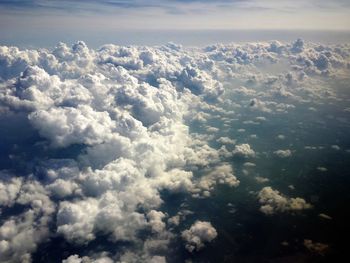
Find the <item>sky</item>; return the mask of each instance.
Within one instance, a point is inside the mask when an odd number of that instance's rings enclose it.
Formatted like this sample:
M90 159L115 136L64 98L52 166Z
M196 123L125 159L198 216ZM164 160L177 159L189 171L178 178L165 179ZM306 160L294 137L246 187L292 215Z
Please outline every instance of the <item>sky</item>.
M160 45L169 42L174 42L186 45L203 45L221 42L254 41L267 41L275 39L290 41L300 37L312 41L318 41L327 38L329 43L336 39L344 42L344 35L329 35L328 31L341 32L347 31L350 27L350 3L346 0L337 0L333 1L319 0L222 0L215 1L207 0L77 0L0 0L0 45L14 45L25 48L52 47L61 41L72 44L79 40L84 40L88 45L96 48L106 43L146 45ZM327 32L315 38L308 33L300 35L301 31ZM243 35L239 32L228 34L226 30L240 30L245 32ZM297 30L297 34L287 35L287 31ZM274 32L267 34L266 30L279 31L278 35ZM349 33L345 37L349 40ZM197 32L205 32L200 35ZM208 30L212 31L209 35Z
M215 1L209 0L88 0L65 0L61 1L55 0L0 0L0 17L1 31L13 30L15 32L42 30L66 30L72 32L76 30L90 30L165 29L185 30L190 29L298 29L327 30L348 30L350 23L349 13L350 3L346 0L337 0L333 1L319 0L222 0Z

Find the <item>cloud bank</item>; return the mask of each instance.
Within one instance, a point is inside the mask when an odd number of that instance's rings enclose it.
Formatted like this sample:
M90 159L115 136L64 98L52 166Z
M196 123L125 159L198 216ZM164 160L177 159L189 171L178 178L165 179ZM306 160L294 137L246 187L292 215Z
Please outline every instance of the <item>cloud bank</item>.
M298 40L292 43L252 43L241 45L214 45L204 48L187 49L173 43L158 47L105 45L97 50L89 49L84 42L77 42L71 48L61 42L52 50L21 50L16 47L0 46L0 101L1 135L4 140L1 165L0 202L2 217L0 229L0 261L5 262L29 262L39 246L57 235L76 247L90 244L102 236L114 244L129 243L118 251L92 251L88 254L73 254L66 257L63 262L166 262L168 244L181 237L184 242L183 247L194 254L219 235L211 223L197 218L188 230L182 224L192 212L183 208L170 214L163 210L165 203L164 193L202 199L210 198L220 184L233 189L239 186L240 182L231 163L233 159L259 158L261 154L251 141L226 137L221 131L234 125L235 111L243 109L255 116L253 121L247 121L244 125L259 125L271 116L287 113L295 108L294 104L337 97L330 88L316 85L323 76L339 78L348 72L350 49L349 45L323 46ZM262 213L293 212L312 208L304 199L286 197L270 187L264 187L258 195ZM291 150L280 150L274 153L281 157L291 156ZM225 124L222 129L208 125L216 119ZM246 162L245 168L254 169L254 164ZM276 70L274 65L282 65L283 71ZM265 72L267 67L272 67L270 75ZM246 138L258 139L255 134ZM243 135L247 129L239 129Z

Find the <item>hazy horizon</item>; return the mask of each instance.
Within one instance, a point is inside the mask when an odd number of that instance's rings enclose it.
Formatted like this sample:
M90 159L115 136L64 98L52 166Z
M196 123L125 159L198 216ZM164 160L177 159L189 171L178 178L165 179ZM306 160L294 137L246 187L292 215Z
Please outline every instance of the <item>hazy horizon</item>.
M2 34L0 37L0 45L17 46L21 48L54 48L60 41L71 45L78 41L84 41L90 48L98 48L105 44L126 45L136 45L140 46L144 45L155 46L163 45L169 42L173 42L188 47L192 46L203 47L214 44L222 43L226 44L231 43L264 42L270 42L276 40L283 42L290 42L300 38L310 42L326 44L344 44L350 42L350 31L340 30L266 30L259 29L257 30L140 30L103 32L96 33L92 35L85 33L70 34L62 33L53 35L50 33L40 32L25 37Z

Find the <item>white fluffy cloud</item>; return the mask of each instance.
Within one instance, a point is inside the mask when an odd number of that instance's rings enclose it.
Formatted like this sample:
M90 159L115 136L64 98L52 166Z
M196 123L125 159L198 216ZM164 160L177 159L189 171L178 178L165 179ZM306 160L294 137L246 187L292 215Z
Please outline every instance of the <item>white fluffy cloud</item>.
M96 257L90 258L92 257L83 256L85 257L80 257L77 255L71 255L66 259L61 262L64 263L111 263L115 262L114 260L107 256L104 256L102 255L95 258Z
M24 181L20 178L11 178L9 181L9 182L0 181L0 206L9 206L13 205L14 202L17 197L18 194L22 185L22 181Z
M254 157L255 155L255 151L251 148L249 144L239 144L241 145L236 145L232 153L233 153L234 156L242 157L247 158Z
M12 216L3 220L0 226L0 262L31 262L31 253L36 251L38 245L46 239L49 235L49 226L54 210L54 204L49 198L47 192L39 182L29 180L25 182L20 178L14 176L7 186L8 192L12 193L16 192L11 203L7 198L5 205L12 206L15 202L29 208L18 216ZM20 189L17 188L18 184L20 185Z
M225 163L211 169L211 171L207 174L201 177L195 185L191 191L192 192L194 197L209 197L211 192L213 191L215 186L218 184L223 184L227 185L231 187L236 187L238 186L240 182L235 176L233 172L232 168L230 164Z
M210 222L202 221L196 221L189 229L182 232L182 237L186 243L186 249L191 252L200 250L201 249L206 245L204 244L210 242L213 240L217 237L217 232Z
M84 243L89 241L95 238L93 233L94 223L94 219L98 211L98 203L93 199L89 199L75 203L67 202L62 202L60 205L57 216L57 226L58 224L57 232L63 234L67 240L72 241L79 243Z
M312 206L303 199L299 197L293 198L286 197L282 195L279 191L275 190L268 186L263 188L258 194L259 202L263 205L260 207L260 211L268 215L274 214L278 212L295 212L311 208Z
M186 210L181 208L170 217L162 210L163 192L188 195L191 199L209 197L219 184L237 187L240 183L228 161L233 156L252 158L256 156L254 143L243 143L235 145L236 141L228 136L230 129L244 131L235 124L242 115L236 112L245 110L254 116L244 122L246 131L252 126L271 119L265 115L284 114L294 109L296 101L303 103L322 96L335 97L335 92L319 84L321 76L335 76L347 73L349 68L350 47L346 45L338 46L321 46L299 40L291 44L275 42L271 43L229 44L187 49L174 44L158 47L143 47L106 45L97 50L90 49L81 41L70 47L61 42L52 50L20 50L15 47L0 47L0 119L2 123L1 134L8 145L5 157L12 161L12 169L19 172L17 176L4 175L0 181L0 210L4 211L18 204L24 209L15 216L3 213L0 229L0 260L5 262L28 261L38 245L49 237L59 235L76 245L89 243L101 234L108 236L110 242L127 241L139 250L126 250L116 255L82 255L70 255L64 262L138 262L165 262L166 247L173 237L167 225L178 226L186 219ZM311 208L302 198L288 198L268 186L260 191L259 198L263 213L290 212ZM210 223L198 221L182 234L189 251L198 250L216 237L217 233ZM275 68L275 63L286 70L268 74L259 67ZM279 150L275 154L282 157L291 156L290 150ZM139 238L140 231L148 231L147 237ZM211 142L222 144L221 148L215 149ZM255 177L259 182L268 182L263 177ZM254 166L250 163L245 163L247 169ZM243 131L238 140L245 136ZM222 122L222 128L215 125ZM25 149L23 154L16 152Z

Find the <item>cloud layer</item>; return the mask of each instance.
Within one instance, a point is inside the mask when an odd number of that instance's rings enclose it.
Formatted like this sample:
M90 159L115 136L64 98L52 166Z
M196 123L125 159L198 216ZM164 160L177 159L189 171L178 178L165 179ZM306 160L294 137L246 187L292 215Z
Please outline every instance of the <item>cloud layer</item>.
M253 43L241 45L215 45L204 48L187 49L173 43L158 47L106 45L97 50L89 49L84 42L77 42L71 48L61 42L52 50L21 50L16 47L0 46L0 117L3 124L0 135L5 139L0 185L0 210L3 217L0 228L0 262L31 262L31 256L41 244L56 235L76 246L84 246L103 236L111 243L125 242L131 245L115 253L108 251L92 251L87 255L69 255L64 262L165 262L169 244L180 237L184 240L183 248L195 253L218 236L212 223L196 218L186 230L181 223L194 212L182 208L171 215L163 210L165 200L163 194L180 195L195 199L210 198L219 186L224 185L232 189L239 187L240 181L232 165L232 160L245 161L265 155L254 148L254 142L227 137L222 131L234 125L235 112L243 109L255 117L236 130L241 134L265 121L271 116L288 113L298 103L307 103L312 99L335 98L334 92L326 87L314 85L324 76L337 78L347 73L349 68L350 47L346 45L336 46L325 46L307 43L300 39L292 43ZM312 208L303 198L289 198L270 187L264 187L258 195L262 213L293 212ZM293 158L292 150L271 150L270 155ZM245 162L244 169L254 169L255 163ZM213 119L222 123L222 129L214 127ZM249 141L259 139L255 134L248 134ZM275 65L281 65L282 71L276 70ZM265 73L270 67L272 74ZM260 178L260 183L269 182Z

